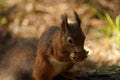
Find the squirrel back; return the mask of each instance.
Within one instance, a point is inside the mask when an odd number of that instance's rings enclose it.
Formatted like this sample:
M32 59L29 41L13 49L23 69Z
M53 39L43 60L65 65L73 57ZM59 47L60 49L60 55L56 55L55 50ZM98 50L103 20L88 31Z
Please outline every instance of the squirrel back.
M44 31L41 36L39 40L38 50L47 51L48 48L52 45L52 41L54 37L54 36L57 32L57 30L58 32L60 28L56 26L52 26L54 27L51 27Z

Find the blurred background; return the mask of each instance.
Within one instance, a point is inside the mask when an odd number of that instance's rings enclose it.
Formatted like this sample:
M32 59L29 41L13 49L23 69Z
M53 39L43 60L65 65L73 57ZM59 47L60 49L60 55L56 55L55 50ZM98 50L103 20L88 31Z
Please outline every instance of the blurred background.
M82 65L85 69L85 67L89 70L98 67L103 66L116 65L120 65L120 0L0 0L0 54L1 56L9 45L10 48L10 45L14 43L15 45L15 40L18 39L31 39L33 38L38 39L43 31L47 28L51 26L56 25L60 26L61 20L61 15L64 13L71 14L74 9L78 14L82 21L82 28L86 36L85 47L89 52L88 58L82 63Z

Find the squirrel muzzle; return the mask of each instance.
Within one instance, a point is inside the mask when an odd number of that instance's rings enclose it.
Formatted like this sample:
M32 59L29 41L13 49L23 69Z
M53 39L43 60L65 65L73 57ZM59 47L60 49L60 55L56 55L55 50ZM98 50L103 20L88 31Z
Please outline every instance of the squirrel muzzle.
M81 62L87 58L87 54L90 53L84 49L79 51L74 51L70 53L70 59L73 61L77 62Z

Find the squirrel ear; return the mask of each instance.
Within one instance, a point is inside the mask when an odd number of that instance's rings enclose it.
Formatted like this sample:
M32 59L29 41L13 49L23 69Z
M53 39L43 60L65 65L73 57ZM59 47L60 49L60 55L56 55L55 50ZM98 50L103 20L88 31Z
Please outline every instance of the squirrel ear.
M64 14L63 16L62 14L62 18L61 29L63 33L64 33L68 31L68 23L66 14Z
M75 16L76 23L80 26L81 25L81 21L79 17L75 11L73 11Z

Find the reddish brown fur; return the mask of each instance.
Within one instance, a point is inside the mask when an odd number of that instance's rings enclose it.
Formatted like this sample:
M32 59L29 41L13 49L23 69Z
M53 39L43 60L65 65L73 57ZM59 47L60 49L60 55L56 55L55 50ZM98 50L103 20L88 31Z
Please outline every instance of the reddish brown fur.
M87 57L87 53L84 49L84 43L85 37L80 27L81 22L80 21L76 12L74 12L75 14L76 23L72 24L68 24L67 20L67 16L65 14L62 19L62 23L61 27L52 27L48 29L48 30L43 33L39 41L38 52L37 50L37 55L35 63L35 66L34 70L33 75L35 79L36 80L52 80L53 77L59 74L63 75L61 74L67 73L66 75L68 76L69 73L72 74L72 79L74 76L74 78L78 76L78 71L76 76L75 73L77 72L69 72L69 71L72 67L74 65L74 61L79 61L81 62L82 61ZM74 40L73 44L71 44L67 43L68 36L69 37L70 37ZM73 58L73 62L70 58L70 54L74 51L76 55ZM80 77L81 75L81 71L79 75Z

